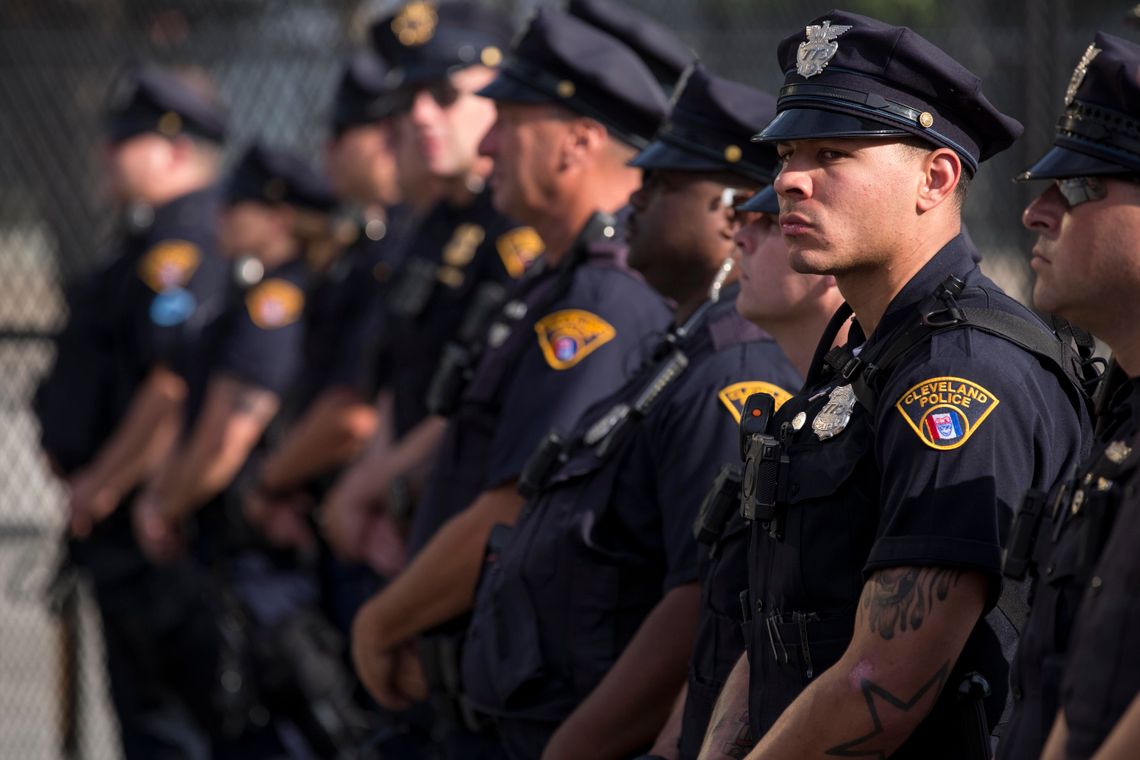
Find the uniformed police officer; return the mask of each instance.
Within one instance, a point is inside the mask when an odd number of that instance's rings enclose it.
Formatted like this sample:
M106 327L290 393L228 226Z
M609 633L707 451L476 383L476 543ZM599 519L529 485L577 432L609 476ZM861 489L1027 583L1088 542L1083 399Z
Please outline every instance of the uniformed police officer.
M653 357L622 388L593 406L570 430L553 431L524 472L527 505L508 542L492 540L493 557L481 585L464 648L463 679L465 696L477 709L494 717L499 738L511 758L622 758L649 746L667 717L684 674L697 618L696 547L692 527L707 482L738 447L733 434L744 398L761 391L787 398L802 380L772 339L738 315L734 301L740 286L732 272L733 237L741 222L737 205L775 175L775 150L748 141L774 114L774 97L712 75L696 66L656 139L631 162L645 171L641 188L631 196L628 261L661 293L677 304L674 326L654 350Z
M997 753L1002 758L1038 758L1053 726L1047 757L1091 758L1132 702L1140 683L1132 648L1119 645L1134 636L1136 526L1132 498L1137 458L1132 452L1140 425L1136 378L1140 371L1135 351L1135 305L1140 283L1136 276L1135 243L1140 232L1140 143L1135 139L1140 127L1140 46L1100 32L1078 62L1069 85L1053 148L1020 178L1049 180L1049 186L1025 209L1023 224L1038 235L1031 264L1037 275L1033 296L1036 307L1081 325L1106 342L1127 381L1109 391L1093 449L1072 480L1060 492L1028 498L1016 522L1005 565L1008 576L1034 578L1033 608L1013 666L1014 713ZM1134 741L1111 752L1105 744L1107 757L1135 755Z
M402 560L401 535L392 518L406 519L407 506L395 503L413 501L443 432L443 421L428 414L424 393L446 344L483 304L521 276L543 247L534 231L516 223L492 208L490 191L484 188L490 162L478 155L478 146L495 117L494 105L474 93L492 79L512 34L508 20L499 12L468 3L413 2L372 26L372 41L393 66L386 79L411 106L402 120L401 139L413 141L429 171L442 183L444 197L420 224L388 289L384 332L377 359L380 415L378 433L366 454L340 479L321 508L325 533L339 557L369 561L385 575L397 571Z
M544 253L479 337L481 352L470 373L437 383L437 403L454 410L427 497L415 515L411 541L419 556L384 591L363 608L353 629L354 658L363 681L382 704L399 704L409 697L394 680L394 655L408 640L469 610L487 536L495 522L512 522L523 504L516 487L521 469L543 435L553 426L568 428L588 406L616 388L636 367L650 337L668 324L668 311L659 297L621 265L617 223L608 213L621 208L637 185L639 171L626 165L637 147L648 143L665 112L665 99L643 63L622 43L579 20L551 10L539 10L513 51L510 62L483 94L498 104L498 117L481 148L495 163L490 180L496 208L532 225L547 245ZM439 692L456 697L457 639L463 628L455 624L447 636L433 635L425 640L425 665Z
M202 353L203 326L223 298L229 269L215 251L216 180L226 115L205 84L154 67L127 71L117 84L107 112L105 128L108 184L124 220L111 257L69 290L69 320L57 344L56 364L37 394L35 409L41 421L43 446L69 488L71 546L71 556L91 578L101 612L109 678L124 756L147 759L172 750L191 756L205 745L190 723L171 713L132 652L133 632L140 624L137 593L144 564L131 535L128 514L118 507L152 471L179 431L186 386L170 365L177 355Z
M906 758L989 757L989 728L1001 714L1006 668L997 634L982 617L999 597L1001 540L1015 506L1028 487L1052 487L1081 455L1083 398L1061 342L1044 324L984 277L959 229L965 182L984 160L1012 144L1021 127L982 96L976 76L913 31L838 10L816 19L780 44L778 58L786 76L774 120L758 137L777 146L783 165L775 184L780 200L780 223L795 270L833 275L856 318L846 347L828 351L832 337L826 333L802 393L783 405L772 420L745 415L742 508L752 523L746 615L748 653L729 678L702 751L704 757L739 756L735 744L746 691L755 758L858 755Z

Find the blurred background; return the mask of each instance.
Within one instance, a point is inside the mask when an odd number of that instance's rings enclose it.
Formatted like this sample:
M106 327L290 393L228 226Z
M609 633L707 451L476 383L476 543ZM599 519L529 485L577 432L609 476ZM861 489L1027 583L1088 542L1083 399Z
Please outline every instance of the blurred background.
M200 67L214 80L231 111L230 157L253 135L316 157L327 135L324 123L343 54L362 41L369 22L400 4L389 0L3 0L0 4L0 378L0 685L0 758L116 758L117 739L107 704L97 621L81 586L57 571L63 513L62 496L42 466L36 444L38 433L28 407L39 377L51 363L50 337L65 319L61 284L95 264L114 221L100 199L98 117L115 73L130 59ZM853 0L842 7L916 29L980 75L991 100L1027 125L1020 143L983 166L970 191L965 218L991 273L1023 300L1030 284L1027 254L1031 243L1018 218L1035 189L1010 181L1048 146L1073 66L1097 29L1140 40L1131 4L1106 0L956 0ZM802 0L623 0L673 27L716 73L775 91L783 78L775 63L775 43L835 4ZM536 0L500 0L522 21Z

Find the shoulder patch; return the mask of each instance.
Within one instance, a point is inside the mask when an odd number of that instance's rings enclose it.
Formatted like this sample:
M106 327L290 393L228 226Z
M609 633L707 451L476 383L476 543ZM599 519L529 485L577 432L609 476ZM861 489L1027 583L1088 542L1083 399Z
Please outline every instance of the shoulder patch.
M732 416L736 423L740 422L746 400L749 396L759 393L766 393L772 395L775 399L775 409L779 409L784 402L791 398L792 394L773 384L759 381L748 381L733 384L722 389L718 392L718 397Z
M509 275L517 280L526 270L544 251L544 244L536 231L529 227L521 227L510 231L500 236L496 242L496 247L500 257Z
M444 246L442 258L444 265L458 269L465 266L473 259L478 248L485 238L485 230L479 224L460 224L455 230L449 242Z
M949 450L961 447L1000 403L996 396L978 384L962 378L945 376L928 379L907 390L898 401L896 407L907 423L927 446L937 450Z
M564 370L573 367L599 348L613 339L617 333L615 328L599 316L584 310L570 309L552 313L544 317L535 324L538 341L546 361L554 370Z
M284 279L273 278L263 282L251 290L245 297L247 309L254 324L263 329L276 329L291 324L299 318L303 310L305 300L304 295L299 287Z
M201 259L200 249L195 244L181 240L165 240L150 248L142 257L138 266L139 277L154 291L160 293L168 289L181 288L186 285L198 267Z

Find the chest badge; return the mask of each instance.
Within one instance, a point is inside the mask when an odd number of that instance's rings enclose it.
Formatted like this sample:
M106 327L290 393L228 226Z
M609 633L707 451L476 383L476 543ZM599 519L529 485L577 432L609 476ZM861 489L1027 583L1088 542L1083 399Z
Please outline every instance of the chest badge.
M1119 464L1125 460L1131 453L1132 449L1123 441L1118 440L1111 443L1105 448L1105 456L1112 464Z
M827 402L812 421L812 430L821 441L836 436L844 430L850 421L857 400L851 385L837 386L831 391Z

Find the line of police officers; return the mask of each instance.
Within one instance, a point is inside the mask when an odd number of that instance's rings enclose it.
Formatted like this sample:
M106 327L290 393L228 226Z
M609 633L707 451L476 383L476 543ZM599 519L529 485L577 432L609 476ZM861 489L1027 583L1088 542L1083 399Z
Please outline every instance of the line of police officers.
M1036 235L1034 315L984 276L960 218L967 186L982 162L1012 145L1023 129L986 99L974 74L911 30L836 10L783 39L776 54L786 80L777 98L708 73L668 30L617 3L588 0L538 10L512 44L508 19L475 3L413 1L371 27L371 46L347 59L333 105L325 177L295 155L258 143L220 180L225 112L201 81L148 68L126 74L106 110L107 171L123 227L104 264L68 289L70 318L36 402L51 466L70 488L71 556L90 576L103 617L112 693L127 757L772 758L827 757L990 758L1134 758L1140 746L1135 486L1138 347L1132 326L1140 271L1129 252L1140 226L1140 46L1101 32L1073 71L1053 149L1018 179L1049 181L1022 219ZM1109 345L1115 359L1103 378L1086 329Z

